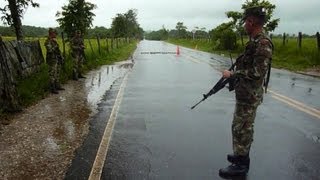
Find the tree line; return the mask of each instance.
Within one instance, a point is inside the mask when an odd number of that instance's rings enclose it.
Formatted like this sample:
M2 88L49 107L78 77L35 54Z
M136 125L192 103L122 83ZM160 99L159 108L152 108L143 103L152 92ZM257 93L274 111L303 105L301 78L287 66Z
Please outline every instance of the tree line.
M267 0L246 0L242 6L242 11L239 12L235 11L227 11L226 15L230 20L221 24L211 30L207 31L203 28L199 29L200 28L196 27L191 31L187 31L186 25L184 26L183 22L177 22L175 30L167 30L164 28L158 31L146 32L144 36L148 39L157 40L162 39L160 40L171 38L199 39L209 39L213 42L213 47L218 50L231 50L236 49L237 45L237 39L241 39L243 45L243 36L246 35L244 30L243 25L242 19L244 10L250 7L259 6L264 6L266 13L266 19L265 30L268 32L273 32L278 25L280 20L279 18L275 19L272 18L274 10L276 6L272 4Z
M113 18L111 28L101 27L97 27L92 28L93 24L92 23L95 15L92 11L98 7L94 4L83 0L69 0L68 4L61 7L61 11L56 12L57 21L60 25L57 28L58 33L62 32L66 33L67 37L71 38L78 29L86 36L90 38L96 37L98 36L102 38L142 38L143 34L143 30L140 26L137 20L137 10L133 9L130 9L126 12L117 14L117 16ZM5 0L7 3L2 7L0 7L0 13L2 13L1 20L10 27L0 27L0 35L7 36L16 36L17 40L22 40L26 37L42 37L48 35L47 28L30 26L22 26L21 19L26 9L30 6L37 8L41 8L41 4L37 3L32 0Z
M23 33L25 37L32 37L36 38L41 37L46 37L48 34L48 28L43 27L39 27L33 26L23 25L22 28ZM108 38L112 37L112 35L111 28L107 28L102 26L96 26L93 28L91 28L87 30L86 37L89 38L96 38L96 36L99 36L101 38ZM0 35L2 36L6 36L13 37L16 35L15 32L14 28L6 26L0 26ZM59 34L63 31L60 27L57 27L56 29Z

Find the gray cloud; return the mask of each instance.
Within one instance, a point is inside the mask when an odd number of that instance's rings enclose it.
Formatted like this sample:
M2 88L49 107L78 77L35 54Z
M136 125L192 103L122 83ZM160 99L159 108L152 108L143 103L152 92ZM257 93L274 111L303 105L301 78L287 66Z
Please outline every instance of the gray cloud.
M169 29L175 28L176 23L180 21L191 30L196 26L200 27L204 27L209 30L224 22L228 21L225 14L226 11L241 11L241 4L246 0L199 0L195 1L177 0L163 0L159 1L153 0L87 0L95 4L99 7L93 11L96 15L93 24L95 26L101 26L110 27L113 18L119 13L123 13L132 8L138 9L138 20L141 26L145 30L158 30L164 26ZM320 14L318 8L320 5L320 0L310 0L306 1L298 0L271 0L269 1L277 6L275 11L274 18L280 18L280 24L274 33L295 33L301 31L309 34L313 34L320 29ZM57 11L60 11L62 5L67 3L67 0L34 0L40 3L40 9L29 8L25 14L23 21L24 24L30 25L47 27L58 26L55 15ZM7 2L4 0L0 0L0 6L2 6Z

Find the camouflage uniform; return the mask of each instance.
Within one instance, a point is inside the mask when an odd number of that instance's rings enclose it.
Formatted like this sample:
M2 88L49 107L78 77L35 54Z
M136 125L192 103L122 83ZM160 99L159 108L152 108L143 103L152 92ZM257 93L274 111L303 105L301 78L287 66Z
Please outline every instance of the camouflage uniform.
M236 80L235 87L236 100L236 104L232 126L233 144L233 150L235 155L240 155L244 156L249 154L251 144L253 140L253 133L254 120L256 115L256 111L258 106L262 102L264 90L263 89L263 85L268 68L272 55L272 48L273 46L270 39L263 33L260 33L249 42L246 46L246 50L244 56L237 61L236 68L235 72L233 76Z
M84 60L84 41L82 37L75 35L71 40L71 44L72 56L74 60L73 69L73 77L76 81L79 78L83 78L82 73L82 68Z
M63 59L63 58L60 51L59 46L55 38L52 38L48 37L45 42L45 46L47 51L46 58L46 62L48 65L49 71L50 87L52 92L56 93L56 90L61 90L64 88L61 88L59 80L61 67Z
M270 75L271 62L273 45L270 39L263 33L262 29L266 19L266 13L264 7L260 6L256 7L251 7L245 10L244 14L245 28L251 38L246 47L244 54L237 59L235 72L231 76L232 80L234 80L234 85L236 100L233 122L232 123L233 153L228 155L227 159L232 164L225 168L219 170L219 175L223 177L227 177L242 176L246 175L249 170L250 164L250 159L249 154L252 141L253 143L254 126L254 122L256 115L257 108L262 102L264 91L263 86L268 84L268 78L265 79L267 73ZM253 32L261 32L257 34Z

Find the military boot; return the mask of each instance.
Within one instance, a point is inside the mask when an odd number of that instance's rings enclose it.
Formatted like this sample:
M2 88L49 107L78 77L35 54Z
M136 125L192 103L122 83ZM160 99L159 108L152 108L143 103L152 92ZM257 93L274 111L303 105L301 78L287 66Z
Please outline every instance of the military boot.
M219 170L219 174L221 177L225 177L227 178L231 177L244 176L248 173L249 169L250 159L249 161L249 156L231 155L229 156L228 157L228 161L232 161L232 164L225 168Z
M78 78L87 78L84 76L80 73L79 72Z
M250 166L250 159L249 155L245 156L236 155L232 154L228 154L227 156L227 160L231 163L234 164L238 162L243 162L243 164L247 166L249 170Z
M59 93L56 88L54 83L51 83L50 85L50 89L51 93L55 94L59 94Z
M232 164L227 167L219 170L219 176L220 176L224 178L241 177L246 176L248 172L249 169L244 165L238 164Z
M73 71L73 80L77 80L76 81L78 80L78 75L76 71Z
M55 82L55 86L57 90L64 90L66 89L62 88L61 84L57 82Z

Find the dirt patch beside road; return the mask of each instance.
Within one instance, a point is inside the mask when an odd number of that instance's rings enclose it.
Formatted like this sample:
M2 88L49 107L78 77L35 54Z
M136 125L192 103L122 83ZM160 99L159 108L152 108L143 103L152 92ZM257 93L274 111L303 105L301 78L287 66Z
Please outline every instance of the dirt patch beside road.
M91 111L87 105L85 92L83 87L85 81L71 81L67 84L63 86L67 89L61 92L57 95L50 95L36 104L26 109L22 112L13 116L9 125L3 126L0 132L0 179L63 179L65 173L72 159L74 150L79 147L88 131L89 127L88 122Z

